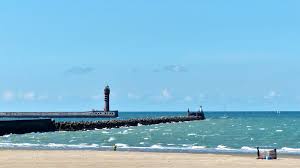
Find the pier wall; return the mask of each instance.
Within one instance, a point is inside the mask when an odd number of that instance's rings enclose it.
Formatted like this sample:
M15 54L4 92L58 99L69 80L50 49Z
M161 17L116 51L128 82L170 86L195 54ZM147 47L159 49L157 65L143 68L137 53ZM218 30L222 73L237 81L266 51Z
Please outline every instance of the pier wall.
M110 120L94 121L88 122L84 121L80 122L56 122L50 119L43 119L21 120L16 120L0 121L0 136L8 134L22 134L36 132L42 132L65 131L71 131L90 130L108 128L116 128L130 126L147 125L159 124L163 123L180 122L198 120L203 120L205 117L191 117L185 116L183 117L172 117L150 118L139 119L119 120Z
M35 120L16 120L0 121L0 136L8 134L21 134L35 132L44 132L55 131L56 129L54 122L50 119L39 119Z
M118 111L106 111L108 112L100 111L89 111L85 112L0 112L0 117L15 118L113 118L118 117Z
M150 125L163 123L180 122L198 120L202 120L205 118L201 117L162 117L160 118L153 118L139 119L119 120L107 120L103 121L83 122L56 122L55 124L56 130L61 131L69 131L90 130L97 129L110 128L116 128L128 126L138 126L139 124L144 125Z

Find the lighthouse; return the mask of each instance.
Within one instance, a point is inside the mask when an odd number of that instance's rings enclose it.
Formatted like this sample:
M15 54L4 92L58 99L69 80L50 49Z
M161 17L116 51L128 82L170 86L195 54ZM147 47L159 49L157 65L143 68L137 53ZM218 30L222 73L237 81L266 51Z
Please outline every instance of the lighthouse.
M110 110L110 109L109 106L110 108L109 103L110 99L109 98L110 94L110 90L109 86L106 86L104 90L104 112L109 112Z

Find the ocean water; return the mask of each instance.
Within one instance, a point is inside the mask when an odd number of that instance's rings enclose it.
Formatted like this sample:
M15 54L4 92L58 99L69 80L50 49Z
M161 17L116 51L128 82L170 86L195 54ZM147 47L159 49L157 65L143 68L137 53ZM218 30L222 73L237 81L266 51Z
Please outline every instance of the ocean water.
M137 151L183 152L223 153L256 153L256 147L271 148L277 148L279 153L294 154L300 155L300 112L283 112L279 113L273 112L205 112L207 119L203 121L196 121L177 123L161 124L148 126L126 127L120 128L85 131L67 132L32 133L21 135L7 135L0 137L0 148L27 149L78 149L101 150L112 150L112 146L116 144L119 150L128 151L132 150ZM177 116L187 114L183 112L120 112L120 119L171 116ZM86 119L58 119L61 120L88 120Z

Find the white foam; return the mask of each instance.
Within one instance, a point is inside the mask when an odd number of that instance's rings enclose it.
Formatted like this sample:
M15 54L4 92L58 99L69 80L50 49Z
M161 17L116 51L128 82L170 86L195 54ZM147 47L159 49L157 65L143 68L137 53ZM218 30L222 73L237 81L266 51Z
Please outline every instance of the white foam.
M5 135L2 137L6 138L10 137L12 134L7 134L9 135Z
M195 149L205 149L207 147L205 146L193 146L190 148Z
M190 134L187 135L189 136L194 136L198 135L194 133L190 133Z
M156 131L160 129L149 129L150 132Z
M263 130L262 131L266 129L264 128L259 128L259 130Z
M100 146L96 144L90 144L92 145L86 144L71 144L73 145L67 144L58 144L54 143L44 144L38 144L22 143L0 143L0 147L8 147L12 148L16 147L27 148L37 147L52 148L96 148Z
M92 144L87 146L94 148L96 148L100 146L97 144Z
M256 148L247 146L244 146L239 149L236 149L230 148L224 145L218 145L217 148L208 148L205 146L189 145L183 144L182 147L176 147L176 144L167 144L167 146L163 146L159 143L151 146L149 147L129 147L129 145L120 143L117 143L116 146L120 148L129 149L133 149L166 150L185 150L189 151L191 150L200 151L215 152L213 151L226 152L239 152L254 153L256 152ZM100 147L103 148L111 148L111 146L100 146L97 144L89 144L85 143L77 144L58 144L54 143L44 144L40 144L20 143L0 143L0 148L31 148L62 149L96 149ZM296 148L284 147L282 149L278 149L278 153L283 153L300 154L300 148ZM142 145L146 144L144 142L140 142L141 146Z
M283 132L283 130L276 130L276 132Z
M60 144L50 143L46 146L53 147L65 147L67 145L63 144Z
M108 142L111 142L116 140L116 138L112 137L111 136L108 140Z
M231 149L226 146L222 145L218 145L216 149L219 150L233 150Z
M57 133L66 133L68 131L60 131Z
M149 148L162 148L162 146L160 145L153 145Z
M84 143L76 145L69 145L61 144L65 147L70 148L81 148L79 149L86 148L96 148L100 146L96 144L91 144L91 145Z
M109 134L109 132L107 131L102 131L101 133L105 134Z
M137 126L144 126L141 124L139 122Z
M286 152L300 152L300 148L293 148L283 147L281 150L281 151Z
M172 135L172 133L162 133L162 135Z
M130 147L126 144L118 143L114 145L118 146L117 147L123 148L127 148Z
M247 146L243 146L241 149L241 150L252 151L256 151L257 149L256 148L252 148Z
M34 147L41 146L39 144L35 144L25 143L0 143L0 147Z
M226 119L230 117L227 116L226 116L219 117L222 119Z
M125 130L121 133L124 134L128 134L128 130Z

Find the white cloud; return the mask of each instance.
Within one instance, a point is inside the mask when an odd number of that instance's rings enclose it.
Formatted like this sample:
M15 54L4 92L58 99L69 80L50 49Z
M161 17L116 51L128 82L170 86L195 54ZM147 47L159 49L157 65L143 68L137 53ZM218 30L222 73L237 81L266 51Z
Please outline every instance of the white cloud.
M128 95L127 95L129 99L140 99L140 96L136 94L132 93L128 93Z
M64 97L60 95L61 96L57 96L57 100L60 101L61 101L65 98Z
M200 96L197 97L197 101L204 102L202 101L206 101L207 97L207 95L202 93L198 95Z
M15 96L15 95L12 91L6 90L8 91L5 91L2 95L3 100L7 101L11 101L14 100Z
M278 97L280 97L280 94L273 90L271 90L265 97L264 95L264 99L272 99Z
M75 66L73 67L72 67L64 72L67 74L80 75L82 75L87 74L93 72L95 69L92 67L87 67Z
M39 95L39 97L38 95L36 99L39 100L45 100L49 98L49 96L45 95Z
M185 66L181 65L176 65L176 64L174 65L167 65L159 69L155 69L154 72L164 72L162 71L169 72L187 72L187 68Z
M36 95L35 92L31 91L31 92L24 93L22 96L22 97L24 100L28 100L31 101L36 99Z
M170 65L168 67L167 65L164 69L167 71L176 72L186 72L187 70L184 66L180 65Z
M185 101L189 102L193 100L194 99L190 96L186 96L184 99L184 101Z
M199 98L202 99L206 98L206 95L205 94L201 94L200 93Z
M90 97L94 100L100 100L102 97L102 95L95 95Z
M8 91L4 91L1 97L2 99L2 100L6 101L21 100L29 101L38 100L45 100L49 98L47 95L39 95L34 92L35 91L23 92L17 93L13 91L7 90Z
M171 92L166 88L162 90L161 96L166 99L168 99L172 98Z

